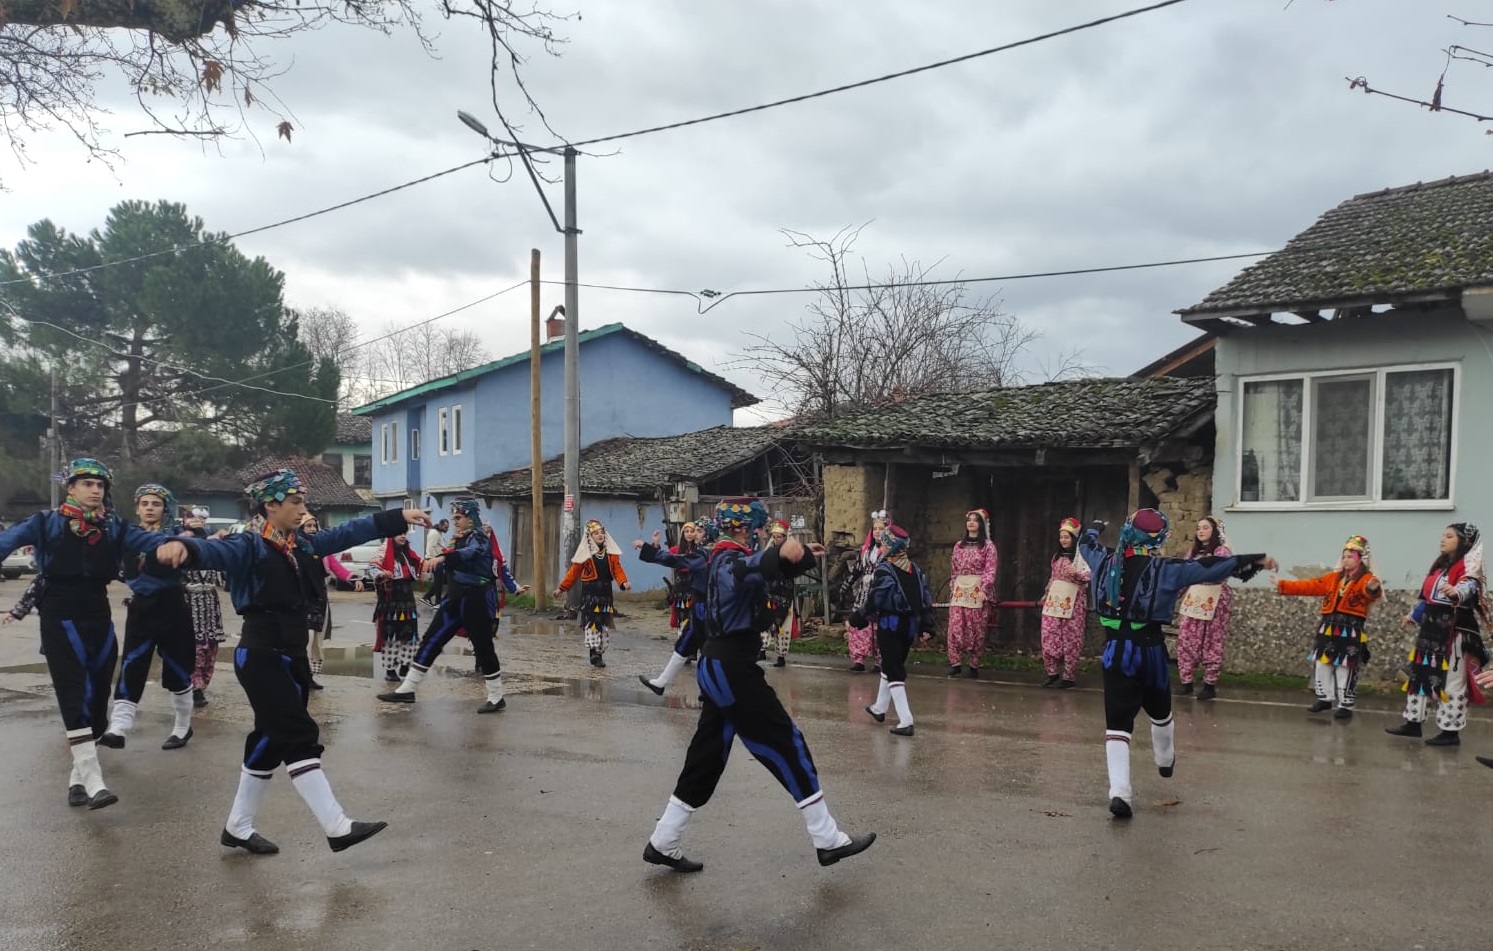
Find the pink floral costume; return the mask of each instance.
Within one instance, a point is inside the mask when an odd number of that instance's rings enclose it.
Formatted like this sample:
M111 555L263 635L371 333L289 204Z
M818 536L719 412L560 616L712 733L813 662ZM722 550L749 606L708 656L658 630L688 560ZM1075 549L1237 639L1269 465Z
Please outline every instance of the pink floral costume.
M995 600L995 582L998 565L997 549L987 535L978 544L962 539L953 549L950 574L951 594L947 635L947 655L951 667L960 667L964 655L968 654L971 668L979 669L985 647L988 618ZM978 580L976 590L967 590L968 578ZM979 602L979 606L960 605L971 600ZM961 586L960 578L967 579Z
M1195 586L1184 592L1179 617L1176 651L1179 680L1181 684L1190 684L1200 663L1203 668L1204 684L1216 685L1222 670L1232 604L1232 588L1226 582L1217 588L1216 596L1211 596L1213 586ZM1209 555L1228 558L1232 553L1225 545L1219 544ZM1189 614L1208 614L1211 610L1212 618L1195 617Z
M880 658L876 640L874 623L859 628L854 626L847 620L846 625L847 648L852 664L864 666L869 659L878 666ZM874 532L868 531L855 567L856 578L852 603L857 605L862 603L868 591L875 566L880 559L880 554L872 536ZM884 513L872 513L873 519Z
M1081 558L1060 554L1052 558L1050 577L1043 600L1044 604L1040 630L1042 656L1045 672L1049 677L1058 676L1061 664L1061 679L1070 683L1076 680L1078 664L1084 646L1087 606L1087 588L1091 575L1088 564ZM1077 586L1079 592L1070 599L1054 597L1054 581Z

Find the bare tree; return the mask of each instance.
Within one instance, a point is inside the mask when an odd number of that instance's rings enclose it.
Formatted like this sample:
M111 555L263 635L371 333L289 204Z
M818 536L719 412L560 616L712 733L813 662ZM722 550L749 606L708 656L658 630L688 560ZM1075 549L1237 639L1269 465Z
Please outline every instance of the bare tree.
M864 226L843 229L827 240L784 229L789 247L802 249L829 267L830 281L816 285L820 293L782 337L749 333L753 342L740 353L734 366L749 370L776 387L794 412L832 416L843 409L899 400L919 393L968 391L1019 382L1018 360L1040 335L1003 311L995 297L971 298L966 284L938 282L933 276L939 262L929 266L905 259L886 269L885 277L874 281L865 262L851 253ZM865 278L853 283L852 268Z
M299 338L317 360L330 360L338 369L340 376L339 409L362 404L365 357L364 349L359 344L361 333L350 315L335 307L318 306L294 312Z
M126 135L160 133L209 138L250 130L250 110L263 110L279 138L292 138L292 110L273 93L272 81L285 71L258 48L269 44L288 48L294 36L330 25L346 25L388 33L405 30L416 35L428 53L436 53L426 16L477 21L490 43L492 104L506 124L513 121L499 98L505 87L520 105L544 117L518 74L529 47L557 56L562 41L555 26L575 15L554 13L532 0L522 5L501 0L367 0L343 3L307 0L0 0L0 124L17 156L25 160L25 135L47 128L64 127L91 153L106 160L115 152L102 138L95 89L111 73L123 74L150 126Z
M360 378L354 388L353 405L360 405L421 384L470 369L490 360L490 355L474 331L439 327L427 322L405 328L391 321L383 327L379 335L361 348Z

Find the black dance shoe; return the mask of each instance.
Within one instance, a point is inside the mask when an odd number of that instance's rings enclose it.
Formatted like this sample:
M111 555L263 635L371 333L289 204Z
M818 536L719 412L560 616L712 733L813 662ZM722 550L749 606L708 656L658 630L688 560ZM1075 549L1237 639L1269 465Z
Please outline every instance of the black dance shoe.
M377 695L377 699L384 702L393 703L412 703L416 702L416 695L413 691L409 692L401 692L396 691Z
M395 670L385 670L384 676L385 682L395 683L397 684L402 682L402 678Z
M889 732L893 735L911 737L915 735L915 731L914 724L909 724L905 726L897 726L890 728Z
M1058 689L1072 689L1076 687L1076 681L1067 679L1063 679L1058 682Z
M1194 685L1191 681L1180 683L1177 693L1180 696L1189 696L1193 694L1194 690Z
M1333 713L1333 719L1340 720L1350 720L1353 716L1353 709L1349 707L1340 707Z
M1455 747L1460 745L1459 731L1454 731L1442 730L1435 736L1425 740L1425 745L1429 746L1444 747Z
M850 669L854 672L864 672L866 668L865 667L864 663L857 662L853 664Z
M645 847L643 855L644 861L650 864L666 866L676 872L683 873L692 873L702 871L704 864L684 857L674 858L659 851L649 842Z
M121 749L125 748L126 738L123 736L107 732L98 737L96 742L98 746L114 749Z
M1163 767L1159 766L1157 771L1162 778L1173 778L1176 762L1175 752L1171 764Z
M1059 675L1055 674L1051 674L1045 678L1041 685L1044 688L1048 688L1055 687L1058 683L1059 679Z
M834 848L816 850L819 864L826 867L864 851L876 841L876 833L871 832L861 836L850 836L850 842L845 845Z
M1308 708L1308 712L1314 714L1324 712L1331 709L1332 705L1331 701L1323 699L1318 699Z
M381 821L370 822L360 821L353 821L351 831L345 835L339 836L328 836L327 841L332 851L341 852L379 833L387 827L387 822Z
M1420 738L1422 735L1422 727L1420 723L1406 720L1398 727L1385 728L1385 732L1389 735L1412 738Z
M243 849L251 854L262 855L269 855L276 854L280 851L277 845L256 832L252 832L248 838L238 838L224 829L220 836L220 844L226 847Z
M665 693L665 688L656 685L645 675L638 675L638 680L641 683L656 695L661 696Z
M776 659L773 665L776 668L782 668L786 667L786 657L779 655Z
M886 717L886 713L878 713L869 705L864 708L866 713L872 717L876 722L880 723L885 721Z
M1493 757L1481 755L1475 757L1477 762L1493 770Z
M1211 701L1215 699L1217 695L1216 686L1213 684L1205 683L1198 695L1197 699L1200 701Z
M501 712L506 709L506 698L501 698L495 703L489 700L477 709L478 714L487 714Z
M71 807L79 807L87 805L89 800L85 787L80 784L74 784L68 787L67 798L67 805Z
M970 679L978 679L980 675L980 668L971 666L967 674Z
M119 802L118 796L106 788L103 788L88 799L87 807L91 810L101 809Z
M174 734L168 736L161 746L161 750L174 750L184 747L192 738L194 734L193 730L190 726L185 735L180 737Z
M308 681L308 687L312 690L323 690L324 686L322 685L313 678Z
M962 665L956 665L958 664L950 666L947 676L951 678L959 677L962 673Z
M1110 801L1109 806L1109 810L1115 819L1130 819L1133 814L1130 804L1123 799L1118 797L1113 797Z
M203 689L199 688L193 690L193 704L194 708L202 708L208 705L209 701L206 697Z

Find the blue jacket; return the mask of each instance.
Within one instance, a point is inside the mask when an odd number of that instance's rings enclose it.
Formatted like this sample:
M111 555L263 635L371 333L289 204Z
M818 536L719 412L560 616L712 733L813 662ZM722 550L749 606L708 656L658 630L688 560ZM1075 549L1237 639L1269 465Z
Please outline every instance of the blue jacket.
M1090 568L1089 607L1112 627L1122 620L1137 626L1171 621L1177 600L1182 591L1191 585L1219 583L1233 576L1247 578L1255 574L1254 562L1262 558L1261 553L1191 559L1155 556L1138 556L1143 564L1133 584L1128 576L1122 582L1121 605L1108 605L1105 593L1106 581L1116 558L1124 557L1098 543L1103 523L1089 525L1079 538L1078 551Z
M451 547L445 551L443 565L447 572L448 579L454 583L469 586L484 586L492 584L495 579L494 562L492 550L492 541L484 531L474 530L464 535L454 538ZM505 572L504 584L511 593L516 592L517 584L508 585L512 578L511 573Z
M118 578L126 556L150 552L170 538L165 534L147 531L115 515L110 515L101 527L106 537L95 546L90 546L72 532L67 520L54 510L40 512L0 533L0 561L19 548L30 545L34 548L37 573L52 582L63 580L92 580L104 583ZM64 546L79 546L75 551L64 551ZM80 552L89 556L83 560L75 556Z
M189 550L189 560L184 567L220 571L225 575L235 611L241 615L263 604L258 601L264 583L263 564L270 557L281 557L258 532L245 531L219 539L204 539L188 536L177 537ZM390 509L331 528L323 529L312 535L296 534L297 543L304 551L318 559L377 538L393 536L405 530L406 523L400 510ZM172 570L153 564L154 558L148 560L147 567L151 572Z
M169 569L164 566L156 565L148 572L144 570L144 564L148 553L142 551L137 555L124 557L122 569L122 578L134 596L143 597L156 594L162 591L182 586L182 574L180 570Z
M925 576L916 565L911 565L920 595L920 605L911 604L895 567L890 562L882 561L875 566L864 600L857 606L850 619L852 626L859 628L864 627L869 619L874 619L877 626L910 639L920 632L933 633L936 629L936 617L932 607L933 599Z
M817 562L811 556L796 563L781 561L778 547L769 546L755 553L731 539L721 539L712 549L707 563L706 618L709 628L704 653L713 657L738 654L755 660L760 644L760 635L771 623L767 605L767 582L783 578L792 578L812 570Z
M703 603L707 593L708 577L708 550L697 547L688 552L676 552L645 542L639 552L639 560L670 568L684 576L696 603Z

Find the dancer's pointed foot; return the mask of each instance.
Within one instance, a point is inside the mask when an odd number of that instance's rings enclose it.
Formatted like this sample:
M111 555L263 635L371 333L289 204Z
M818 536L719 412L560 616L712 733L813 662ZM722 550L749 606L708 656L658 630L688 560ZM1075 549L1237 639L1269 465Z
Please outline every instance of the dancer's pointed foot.
M680 873L692 873L701 871L704 867L703 863L689 859L683 856L676 858L665 854L657 849L649 842L645 847L643 855L644 861L650 864L661 865Z
M1119 797L1114 797L1110 800L1109 810L1115 819L1130 819L1133 813L1130 804L1125 800Z
M124 736L108 732L97 738L97 745L103 747L114 749L121 749L125 748L126 740Z
M79 807L87 805L89 800L85 787L80 784L74 784L68 787L67 798L67 805L71 807Z
M341 836L328 836L327 841L333 852L340 852L376 835L387 827L387 822L381 821L368 822L354 820L352 824L351 831Z
M163 743L160 749L167 750L174 750L184 747L192 738L195 732L190 726L184 736L170 735Z
M119 802L118 796L106 788L102 788L88 799L87 806L90 810L94 810L101 809Z
M657 685L650 680L646 675L638 675L638 680L641 683L656 695L661 696L665 693L665 688Z
M416 702L416 695L414 691L406 692L396 691L377 695L377 699L384 702L393 703L412 703Z
M502 698L495 702L489 700L477 709L478 714L487 714L501 712L506 709L506 698Z
M220 844L226 847L243 849L251 854L262 855L276 854L280 851L277 845L256 832L252 832L247 838L238 838L224 829L220 837Z
M829 866L866 850L876 841L876 833L870 832L860 836L850 836L850 840L847 844L834 848L816 850L819 863L823 866Z

